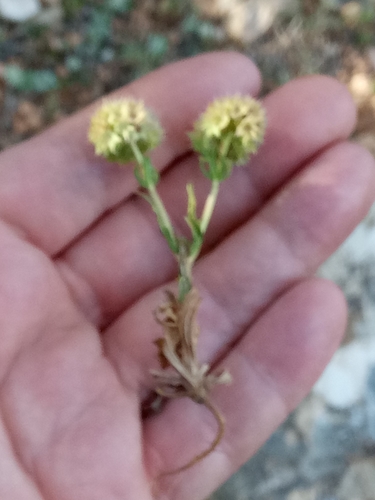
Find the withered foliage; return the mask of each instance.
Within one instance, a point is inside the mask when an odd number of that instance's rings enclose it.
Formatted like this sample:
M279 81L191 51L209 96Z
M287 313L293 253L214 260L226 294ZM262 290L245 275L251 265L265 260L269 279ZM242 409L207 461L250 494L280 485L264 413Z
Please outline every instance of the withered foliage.
M226 371L216 374L211 372L209 363L200 364L197 359L196 350L200 331L197 321L197 314L200 301L200 297L196 288L192 288L181 302L172 291L166 291L167 301L156 311L156 319L163 329L164 336L155 341L158 348L159 359L162 370L153 370L152 373L157 383L156 392L163 397L172 398L188 397L197 403L205 405L214 415L218 423L218 432L210 447L195 457L187 464L166 474L176 473L187 469L210 454L220 442L223 436L225 424L224 419L220 412L209 399L210 390L217 384L227 384L231 382L231 375Z

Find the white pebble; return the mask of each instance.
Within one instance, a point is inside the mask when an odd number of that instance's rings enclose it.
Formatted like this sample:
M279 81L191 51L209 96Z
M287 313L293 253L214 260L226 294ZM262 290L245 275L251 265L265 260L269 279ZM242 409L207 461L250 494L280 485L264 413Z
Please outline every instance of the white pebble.
M5 19L11 21L18 22L22 22L27 20L39 13L41 9L41 5L39 0L0 0L0 15Z

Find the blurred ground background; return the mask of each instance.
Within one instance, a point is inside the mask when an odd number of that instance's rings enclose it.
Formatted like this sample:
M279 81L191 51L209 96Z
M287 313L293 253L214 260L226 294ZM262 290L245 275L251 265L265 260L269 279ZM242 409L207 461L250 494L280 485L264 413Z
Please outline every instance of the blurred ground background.
M0 0L0 150L27 138L106 93L168 62L205 51L231 48L247 54L257 62L263 74L265 93L299 75L321 73L335 76L348 86L358 106L359 119L354 138L364 144L375 154L375 0L348 1L338 0L164 0ZM213 496L211 500L375 500L375 207L367 218L343 246L321 269L321 275L334 279L345 291L350 307L350 320L346 342L308 398L249 463Z
M358 132L362 134L374 129L375 33L375 1L348 2L334 0L196 0L195 5L192 0L110 0L104 2L95 0L0 0L0 73L0 148L6 147L35 133L107 92L169 61L214 49L234 48L254 58L261 68L264 78L264 93L298 75L319 72L336 76L349 85L362 109Z

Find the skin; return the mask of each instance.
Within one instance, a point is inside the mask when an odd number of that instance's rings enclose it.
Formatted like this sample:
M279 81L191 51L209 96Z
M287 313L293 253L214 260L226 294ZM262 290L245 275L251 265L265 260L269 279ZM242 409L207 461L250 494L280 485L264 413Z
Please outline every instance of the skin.
M136 185L131 169L109 164L95 156L85 136L93 106L81 112L31 140L1 153L0 179L0 497L9 500L192 500L204 499L252 455L305 396L337 348L346 326L346 304L336 285L312 276L317 268L351 232L367 212L375 196L375 163L368 152L347 140L355 124L355 108L345 88L331 78L317 76L294 80L265 98L268 122L266 141L247 167L238 168L222 187L205 248L195 270L196 283L202 295L200 358L232 372L233 385L215 388L211 397L225 415L227 427L224 439L212 455L182 474L157 479L159 474L186 463L208 445L216 433L215 420L204 407L185 399L169 402L159 414L142 421L139 408L152 389L151 368L157 368L156 349L152 342L160 333L151 313L163 299L163 291L176 275L176 264L157 228L154 215L145 201L135 195ZM235 93L257 94L260 84L259 72L246 57L233 53L213 53L170 65L117 92L142 98L156 112L166 130L166 140L151 156L163 173L159 190L176 224L184 232L182 218L185 210L184 185L193 180L201 202L208 188L189 149L186 132L212 98Z

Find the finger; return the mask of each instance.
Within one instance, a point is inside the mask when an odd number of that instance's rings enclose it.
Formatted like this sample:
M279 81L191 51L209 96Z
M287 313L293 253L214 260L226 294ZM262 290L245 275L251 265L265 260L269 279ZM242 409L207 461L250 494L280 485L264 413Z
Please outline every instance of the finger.
M138 396L122 387L112 367L104 357L99 334L82 316L71 300L69 293L57 272L46 256L26 242L18 240L10 229L0 224L0 273L2 277L0 291L0 346L0 498L6 500L76 499L111 498L125 498L150 499L149 487L144 471L142 460L143 455Z
M200 323L202 334L200 341L200 357L211 361L226 349L257 316L270 303L289 286L313 272L339 245L365 215L372 203L375 195L375 170L372 156L356 144L342 143L328 150L315 159L289 183L252 219L243 225L197 264L195 272L195 282L203 298L200 314ZM124 381L145 389L153 385L147 367L157 368L157 362L153 340L161 333L151 314L163 301L162 288L145 296L120 317L104 334L104 345ZM133 365L124 364L130 357Z
M105 212L130 195L136 188L131 169L122 169L94 156L92 145L88 145L87 130L95 104L45 132L38 137L4 152L0 158L0 217L24 233L27 238L50 254L56 254L91 225ZM142 99L156 113L165 129L166 139L153 156L156 167L163 169L190 148L186 134L196 117L214 96L237 92L256 92L259 87L259 73L250 60L240 54L223 52L200 56L172 64L145 77L120 90L116 95L128 95Z
M264 102L267 112L268 128L265 142L259 153L251 162L249 167L235 169L232 176L222 186L218 204L207 236L206 245L211 246L252 215L266 199L312 156L333 142L346 137L353 128L355 120L355 110L352 100L344 87L335 80L325 77L311 77L291 82L266 98ZM62 270L83 307L102 324L108 324L127 306L149 290L172 278L176 270L175 262L158 230L154 215L142 199L132 199L106 218L92 231L66 252L60 261ZM189 157L172 169L164 176L160 185L160 193L173 217L174 223L182 233L185 229L183 216L186 211L185 187L187 182L194 182L198 198L201 202L207 193L208 183L203 177L194 157Z
M252 456L308 392L333 354L344 332L346 320L346 306L341 292L331 283L314 279L300 283L277 300L262 316L221 365L231 372L233 379L232 385L219 387L214 390L212 397L226 419L226 429L223 440L215 451L201 462L190 469L180 474L164 478L156 491L164 500L177 498L181 500L205 498ZM205 407L186 400L179 400L169 404L162 414L145 422L144 435L147 444L146 455L154 477L163 472L170 471L190 460L214 439L217 424Z
M7 435L7 431L2 421L0 421L0 457L1 465L0 488L0 498L11 500L43 500L41 492L39 492L36 484L34 484L28 474L20 468L19 458L15 454L10 441Z

